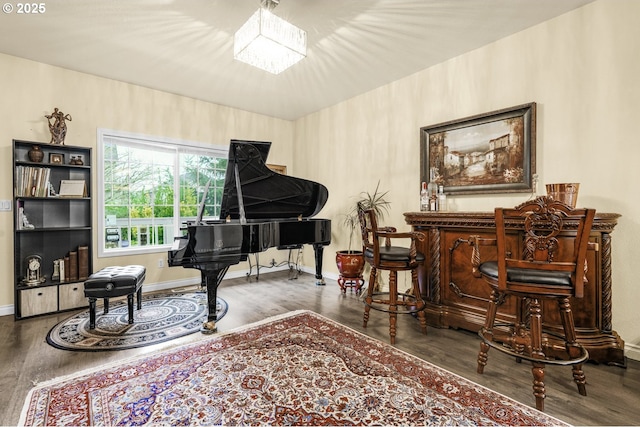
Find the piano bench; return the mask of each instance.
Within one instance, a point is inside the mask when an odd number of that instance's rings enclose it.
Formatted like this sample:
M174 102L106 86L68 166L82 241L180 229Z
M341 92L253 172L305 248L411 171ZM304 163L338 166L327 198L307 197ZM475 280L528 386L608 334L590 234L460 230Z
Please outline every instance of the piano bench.
M133 302L134 294L137 294L137 309L141 310L141 301L142 287L146 274L145 266L135 265L127 266L114 266L106 267L90 276L84 283L84 295L89 299L90 321L89 329L95 329L96 313L96 302L98 298L103 298L104 302L104 309L103 314L107 314L109 310L109 298L114 297L127 296L128 310L128 323L133 325Z

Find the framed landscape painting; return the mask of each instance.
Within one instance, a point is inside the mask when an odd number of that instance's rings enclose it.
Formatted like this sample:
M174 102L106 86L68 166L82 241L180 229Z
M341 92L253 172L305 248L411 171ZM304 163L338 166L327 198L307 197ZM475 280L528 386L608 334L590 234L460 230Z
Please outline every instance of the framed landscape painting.
M536 117L536 103L527 104L420 128L421 160L421 181L429 182L432 175L439 185L443 185L445 193L454 194L466 194L528 192L532 191L535 171Z

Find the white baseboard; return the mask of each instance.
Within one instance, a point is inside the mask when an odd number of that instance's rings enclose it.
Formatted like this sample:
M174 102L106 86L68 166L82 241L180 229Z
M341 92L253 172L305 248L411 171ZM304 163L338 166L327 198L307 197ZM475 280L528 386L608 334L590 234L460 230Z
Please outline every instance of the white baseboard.
M316 272L314 267L308 266L310 267L303 267L299 270L301 271L315 276ZM340 276L336 273L323 273L323 278L327 279L331 279L337 281L338 277Z
M190 278L192 279L187 279L163 282L153 283L155 284L148 284L146 282L143 288L143 293L171 289L176 289L178 288L195 286L199 285L199 281L196 279ZM242 270L238 271L230 272L225 275L224 280L245 277L247 276L248 270ZM274 268L274 271L280 270L278 268Z
M0 316L11 315L15 314L14 313L14 305L6 305L0 307Z
M625 343L625 348L624 352L625 356L629 359L640 361L640 345L637 345Z

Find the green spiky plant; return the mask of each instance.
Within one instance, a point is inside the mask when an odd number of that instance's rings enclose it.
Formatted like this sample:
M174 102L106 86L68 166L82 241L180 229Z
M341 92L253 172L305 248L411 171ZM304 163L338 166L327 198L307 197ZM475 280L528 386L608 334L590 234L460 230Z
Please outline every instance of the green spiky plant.
M388 195L388 191L383 192L379 189L380 183L379 180L373 192L364 191L359 194L359 197L354 204L352 208L345 216L343 223L344 226L348 228L350 232L349 237L349 244L348 248L350 252L354 234L359 231L358 204L361 204L366 209L373 209L378 219L383 219L384 217L389 211L390 202L384 198Z

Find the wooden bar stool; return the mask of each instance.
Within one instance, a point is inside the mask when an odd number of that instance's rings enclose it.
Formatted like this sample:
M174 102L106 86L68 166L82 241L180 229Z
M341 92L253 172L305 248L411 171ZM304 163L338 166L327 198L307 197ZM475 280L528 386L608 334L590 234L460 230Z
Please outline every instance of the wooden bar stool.
M424 255L416 250L416 241L423 241L427 238L420 232L399 232L393 227L378 227L376 215L374 209L366 209L358 203L358 213L363 239L363 250L365 259L371 268L371 272L365 300L365 307L363 325L366 328L369 317L370 309L381 311L389 313L390 329L390 343L395 345L397 314L408 314L417 313L422 330L427 334L426 316L424 310L426 306L422 298L418 282L417 268L424 262ZM399 293L397 287L397 271L411 271L412 281L412 289L406 293ZM376 292L376 288L378 270L389 270L389 292ZM393 239L399 239L410 240L410 247L392 246Z
M598 249L588 241L595 213L595 209L575 209L548 196L542 196L511 209L495 208L496 239L489 239L472 236L469 241L473 247L472 262L474 275L484 278L492 290L484 324L479 333L482 340L478 357L477 372L482 374L487 363L489 349L494 348L519 360L532 361L533 387L537 410L544 410L545 389L544 378L545 365L571 365L574 379L581 395L586 395L586 381L582 365L588 358L588 352L577 340L570 298L582 298L584 293L587 249ZM555 300L562 325L562 330L543 330L543 300ZM518 298L515 323L496 323L497 308L509 297ZM494 261L481 262L479 247L496 245L498 258ZM515 225L524 223L524 238L522 242L513 231Z

